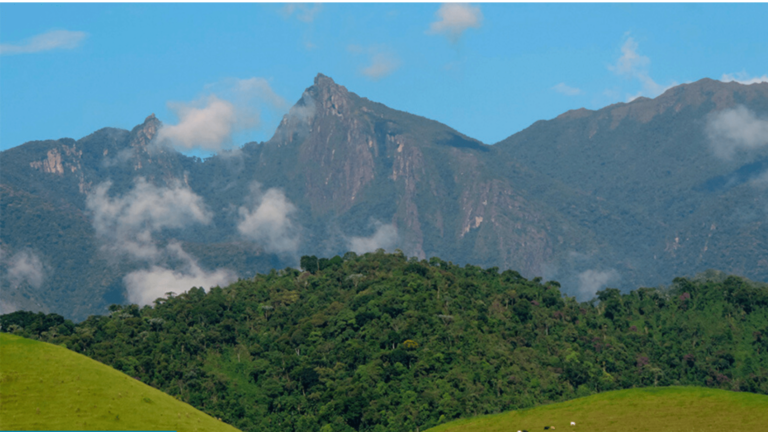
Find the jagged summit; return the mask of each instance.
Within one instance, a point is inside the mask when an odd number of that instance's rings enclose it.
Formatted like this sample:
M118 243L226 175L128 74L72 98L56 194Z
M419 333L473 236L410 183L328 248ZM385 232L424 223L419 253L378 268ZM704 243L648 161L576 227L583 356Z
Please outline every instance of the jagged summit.
M136 126L131 130L130 146L138 146L144 148L156 135L159 130L162 126L162 122L156 117L154 113L145 118L143 123Z
M325 75L321 73L318 73L316 77L314 79L314 85L319 86L323 86L336 85L335 81L332 78Z

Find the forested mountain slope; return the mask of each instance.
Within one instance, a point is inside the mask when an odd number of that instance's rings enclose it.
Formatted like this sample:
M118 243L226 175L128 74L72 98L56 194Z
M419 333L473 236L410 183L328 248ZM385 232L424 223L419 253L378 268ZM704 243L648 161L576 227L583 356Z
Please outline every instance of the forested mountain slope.
M127 373L245 431L408 431L433 426L451 419L523 408L609 390L646 386L694 385L767 394L768 386L768 288L764 285L714 272L692 279L677 278L669 289L640 288L625 294L611 288L598 293L599 302L578 303L573 297L562 297L558 284L524 279L518 272L457 266L436 258L421 261L383 252L316 260L308 257L301 261L314 273L285 269L205 292L197 287L184 294L158 299L153 307L112 306L110 316L94 316L77 325L56 316L18 312L0 317L1 330L64 345Z
M548 121L541 121L495 145L495 149L507 154L519 163L570 185L582 192L600 200L609 212L589 214L581 220L581 226L595 233L599 239L613 246L610 263L603 252L594 252L595 258L603 259L602 270L615 270L614 285L631 279L633 283L652 285L681 274L693 274L708 268L716 268L761 280L768 280L768 230L764 229L768 216L768 146L764 131L768 121L768 82L746 85L704 79L672 88L655 99L639 98L629 103L620 103L595 111L583 109L570 111ZM547 199L549 204L567 213L568 207ZM565 283L567 274L552 275Z

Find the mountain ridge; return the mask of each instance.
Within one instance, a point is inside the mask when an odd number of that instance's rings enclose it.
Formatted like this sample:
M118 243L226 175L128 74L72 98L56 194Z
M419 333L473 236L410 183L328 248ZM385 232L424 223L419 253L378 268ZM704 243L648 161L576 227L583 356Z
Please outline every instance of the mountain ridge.
M455 262L518 270L525 276L560 280L566 292L586 298L605 285L629 288L658 285L679 274L691 274L713 267L760 280L768 280L768 265L759 259L768 249L768 238L762 231L761 196L753 181L768 164L768 153L758 149L727 160L715 156L707 127L714 115L741 107L757 114L768 113L768 83L748 86L705 79L673 88L656 98L616 104L594 111L581 108L535 124L495 144L485 144L436 121L391 108L355 94L323 74L318 74L266 143L246 143L241 150L200 160L152 142L163 123L152 114L130 131L106 127L78 140L66 139L32 142L1 152L3 225L0 243L7 256L36 252L49 270L46 284L55 283L48 307L81 318L127 298L122 277L146 264L118 262L100 253L107 240L92 225L92 211L86 204L99 185L110 184L106 197L125 201L141 179L161 191L180 187L200 197L212 219L196 228L157 229L150 240L160 246L180 242L206 272L225 267L244 278L276 267L295 266L299 255L333 256L358 246L396 248L420 259L438 255ZM267 195L281 199L282 212L270 229L244 232L243 217L254 217ZM41 299L47 287L6 283L2 300L20 307L41 308L23 297ZM68 225L40 237L26 220L31 213L44 225L64 214ZM74 296L80 306L61 306Z

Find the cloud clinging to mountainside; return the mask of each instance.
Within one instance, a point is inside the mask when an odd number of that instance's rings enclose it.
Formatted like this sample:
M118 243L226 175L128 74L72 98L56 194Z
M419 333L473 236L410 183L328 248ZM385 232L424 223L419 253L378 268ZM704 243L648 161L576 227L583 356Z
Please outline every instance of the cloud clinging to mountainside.
M157 259L162 252L157 247L153 239L153 234L165 228L182 228L194 224L209 224L212 216L201 198L190 189L178 183L168 187L159 187L150 183L144 177L139 177L131 190L122 196L110 197L108 192L112 186L111 182L100 183L86 199L86 206L93 216L93 226L99 236L105 240L104 248L120 255L126 254L135 259L152 260Z
M237 279L236 274L229 269L220 269L210 272L203 270L195 259L184 251L179 244L173 243L167 246L166 250L172 257L183 262L183 266L178 269L171 269L158 265L153 265L149 268L128 273L124 276L123 281L126 288L128 301L142 306L150 304L159 297L164 297L166 293L171 292L178 294L186 291L193 287L200 287L207 289L216 286L226 286Z
M165 246L159 246L153 236L164 229L178 229L197 224L207 225L212 221L212 215L200 196L178 182L167 187L155 186L141 177L136 180L133 188L123 195L114 197L107 196L112 184L108 182L98 185L93 193L86 198L86 206L93 216L93 226L103 243L103 249L116 256L127 258L136 263L149 265L149 268L131 272L125 275L123 279L129 301L142 305L149 304L169 291L182 292L196 286L207 288L217 285L224 285L236 279L236 275L228 269L218 269L209 273L202 269L195 258L184 251L179 243L173 242ZM169 261L177 263L176 269L169 268Z
M768 118L758 117L753 111L742 105L720 111L709 117L706 126L706 130L712 150L717 157L726 160L733 158L737 152L755 149L768 145Z
M578 285L577 298L583 301L591 299L595 296L596 292L607 287L608 284L617 282L620 278L619 274L615 269L603 270L590 269L583 272L579 273L577 277L578 281Z
M284 98L275 92L268 80L260 77L243 78L227 78L205 86L204 96L189 102L169 102L168 106L178 117L178 123L163 125L154 141L156 145L166 145L181 150L199 149L216 152L233 148L232 135L238 132L258 128L261 124L261 115L264 110L272 112L283 113L290 107Z
M376 223L376 230L371 236L365 237L350 237L347 241L349 249L359 254L376 251L378 249L383 249L391 252L398 242L399 238L397 228L392 224L388 224Z
M284 254L296 252L299 241L299 233L293 219L296 208L280 189L272 188L262 193L259 183L253 183L250 190L249 203L238 209L239 218L237 228L242 235L254 241L268 251Z
M174 147L188 150L196 148L213 151L219 151L230 142L232 133L239 121L234 105L230 102L220 99L213 94L205 98L189 103L169 103L169 108L175 112L179 119L177 125L166 125L161 128L155 140L161 143L168 142Z
M24 283L26 283L34 288L40 288L45 280L45 268L40 258L34 252L27 250L23 250L10 255L4 249L0 248L0 264L6 267L6 272L5 276L13 289Z
M768 82L768 75L756 76L750 76L745 72L737 72L739 73L723 74L719 81L726 82L736 82L741 84L748 85Z

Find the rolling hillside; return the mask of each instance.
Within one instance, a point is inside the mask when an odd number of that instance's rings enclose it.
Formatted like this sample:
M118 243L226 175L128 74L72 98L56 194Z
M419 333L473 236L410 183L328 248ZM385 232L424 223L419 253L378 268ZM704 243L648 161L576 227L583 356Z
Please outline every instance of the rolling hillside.
M238 432L234 428L199 411L185 403L94 360L61 347L0 332L0 430L173 430L181 432Z
M630 432L717 432L724 431L735 432L764 430L768 419L768 396L692 387L668 387L624 390L608 392L560 403L500 414L454 421L427 430L427 432L504 432L521 430L536 431L543 430L545 426L554 426L554 430L601 432L625 431Z
M639 288L624 295L614 288L598 292L599 302L578 302L572 297L564 297L556 283L525 279L517 272L456 265L435 258L418 262L401 254L369 253L359 257L351 253L342 257L303 260L309 271L286 269L205 291L198 288L160 299L152 307L111 306L109 316L94 316L78 325L59 316L18 312L0 316L3 331L58 344L107 364L244 431L361 432L411 432L437 426L447 421L561 402L608 391L644 387L695 386L768 395L768 286L736 277L713 273L691 279L677 278L670 289Z

